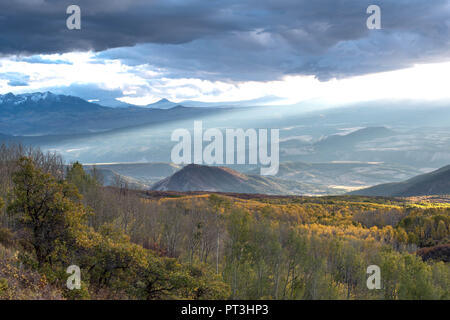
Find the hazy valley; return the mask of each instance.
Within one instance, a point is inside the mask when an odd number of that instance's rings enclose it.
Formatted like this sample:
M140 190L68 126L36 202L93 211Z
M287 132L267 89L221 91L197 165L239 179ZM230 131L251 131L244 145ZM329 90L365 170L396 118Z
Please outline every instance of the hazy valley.
M190 101L191 107L184 107L166 100L144 107L108 108L75 97L54 95L50 93L37 93L22 96L2 95L0 101L0 139L5 142L20 142L60 153L68 162L77 161L110 170L106 184L110 184L113 173L132 179L135 187L146 188L174 173L173 168L181 168L170 164L170 152L175 143L170 140L171 132L178 128L192 129L194 120L202 120L208 127L229 128L267 127L280 129L280 169L276 177L284 181L291 181L291 187L296 183L315 187L291 189L290 194L339 194L359 188L392 182L399 182L450 164L450 128L440 125L450 120L450 113L439 104L425 113L426 106L419 106L406 103L395 105L395 109L372 104L317 111L303 111L297 106L285 106L249 107L247 101L240 107L238 102L231 106L216 104L213 108ZM259 169L254 165L231 165L230 168L245 174L254 174ZM152 169L153 163L160 163L164 169L157 173ZM102 165L102 163L118 163L115 165ZM44 110L45 114L37 115Z

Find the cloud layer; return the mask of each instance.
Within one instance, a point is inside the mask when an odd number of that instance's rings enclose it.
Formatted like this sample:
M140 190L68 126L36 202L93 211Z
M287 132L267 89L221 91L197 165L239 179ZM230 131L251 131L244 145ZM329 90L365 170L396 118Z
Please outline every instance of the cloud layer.
M0 55L28 55L92 50L101 52L97 57L105 59L119 59L129 66L146 65L170 78L191 78L228 81L266 81L279 79L286 75L313 75L321 80L325 80L403 68L419 63L446 61L450 59L450 2L446 0L388 0L384 1L364 0L239 0L82 0L78 1L54 0L17 0L12 3L0 2ZM371 4L378 4L382 10L382 30L367 30L366 25L366 8ZM66 26L66 8L72 4L80 5L82 15L82 30L68 30ZM26 79L11 79L15 85L25 84Z

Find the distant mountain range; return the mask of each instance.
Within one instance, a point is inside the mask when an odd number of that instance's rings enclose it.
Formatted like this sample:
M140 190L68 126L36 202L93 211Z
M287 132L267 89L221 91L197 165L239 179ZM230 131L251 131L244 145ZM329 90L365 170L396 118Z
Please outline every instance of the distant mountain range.
M370 196L404 197L434 195L450 195L450 165L429 173L417 176L403 182L383 184L372 187L351 192L350 194Z
M94 101L90 102L75 96L65 95L59 95L49 92L36 92L16 95L10 93L0 96L0 134L5 135L0 139L5 140L6 136L32 136L80 134L102 132L121 128L134 127L142 125L193 118L197 119L238 107L252 106L280 100L276 97L267 97L259 99L245 101L208 103L196 101L185 101L180 104L164 99L152 104L142 107L118 102L112 107L104 106L105 98L98 103Z
M45 92L39 93L0 95L0 143L13 141L60 153L68 161L77 161L91 163L114 162L170 162L171 149L175 144L170 138L173 131L179 128L192 130L194 120L203 121L205 128L274 128L280 130L280 164L291 162L301 165L292 165L286 172L280 166L280 173L276 178L330 186L369 186L382 183L402 181L418 174L430 171L450 163L450 108L446 105L412 105L405 102L371 104L305 112L301 106L261 106L270 101L276 101L276 97L234 102L201 103L194 101L183 101L182 105L164 99L146 107L127 106L112 108L101 105L106 100L101 97L90 102L76 97ZM361 165L331 165L331 163L361 163ZM300 163L315 164L305 169ZM252 170L253 166L245 166L241 171Z
M280 163L279 170L276 177L285 180L300 181L304 183L320 185L351 190L354 188L374 185L389 182L401 181L422 173L424 173L413 167L403 165L378 162L357 162L359 161L338 162L310 163L289 161ZM247 172L250 174L258 174L259 168Z
M269 104L275 104L283 99L275 96L266 96L264 97L255 99L239 101L217 102L206 102L187 100L183 101L179 103L176 103L164 98L154 103L144 106L148 108L169 109L176 106L181 105L188 107L213 107L217 108L230 107L246 107L263 106Z
M167 110L161 109L152 109L136 107L122 108L115 108L105 107L95 103L91 103L78 97L54 94L49 92L41 93L36 93L15 95L11 93L0 95L0 133L4 135L23 135L27 136L73 134L101 132L119 128L133 127L141 125L194 117L204 116L218 111L213 108L189 108L178 106Z
M151 187L151 190L162 191L177 191L181 192L190 191L207 191L224 192L247 193L273 194L278 195L311 194L326 194L337 193L332 188L320 187L309 184L294 181L284 180L278 178L258 175L247 175L225 167L206 166L202 165L190 164L166 178L158 182Z

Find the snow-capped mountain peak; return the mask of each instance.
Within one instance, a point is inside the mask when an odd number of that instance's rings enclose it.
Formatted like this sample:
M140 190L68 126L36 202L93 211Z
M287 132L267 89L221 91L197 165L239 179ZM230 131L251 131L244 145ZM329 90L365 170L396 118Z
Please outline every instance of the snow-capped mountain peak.
M8 103L9 104L19 105L28 102L37 102L45 100L50 101L58 101L60 100L60 96L47 91L48 92L40 92L20 94L14 95L13 93L9 93L4 95L0 95L0 104Z

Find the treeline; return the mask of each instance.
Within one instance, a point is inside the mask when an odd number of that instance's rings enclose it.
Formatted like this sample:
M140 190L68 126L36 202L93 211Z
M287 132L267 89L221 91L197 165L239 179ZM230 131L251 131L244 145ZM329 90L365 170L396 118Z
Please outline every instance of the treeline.
M128 189L125 181L116 180L116 186L104 188L101 184L101 177L95 169L87 173L78 162L66 167L58 156L18 147L4 148L0 151L0 197L5 200L1 218L0 242L9 252L16 251L18 255L9 254L10 264L27 268L21 272L28 281L36 274L45 275L44 285L62 289L60 293L47 289L49 297L83 298L162 299L178 298L201 299L450 299L450 265L427 253L425 261L414 252L421 248L445 247L449 244L450 206L440 205L423 207L394 199L358 197L288 198L242 199L212 194L156 199ZM72 263L82 268L83 290L65 290L66 269ZM381 290L369 290L366 286L368 265L380 266L382 286ZM12 293L11 285L2 291ZM0 262L0 295L2 271Z

